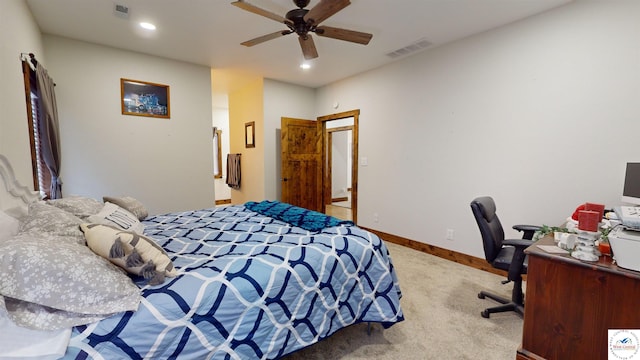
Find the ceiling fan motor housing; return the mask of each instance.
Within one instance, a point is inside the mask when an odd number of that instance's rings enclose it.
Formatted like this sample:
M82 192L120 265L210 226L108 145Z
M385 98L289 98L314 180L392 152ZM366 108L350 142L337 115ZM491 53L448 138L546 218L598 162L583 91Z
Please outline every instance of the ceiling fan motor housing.
M309 24L304 20L304 16L306 15L309 10L300 8L301 9L295 9L288 12L285 16L287 19L293 22L293 25L288 26L299 35L304 37L310 31L314 31L316 27L311 24Z
M295 5L299 7L299 8L303 8L307 6L309 4L310 0L294 0Z

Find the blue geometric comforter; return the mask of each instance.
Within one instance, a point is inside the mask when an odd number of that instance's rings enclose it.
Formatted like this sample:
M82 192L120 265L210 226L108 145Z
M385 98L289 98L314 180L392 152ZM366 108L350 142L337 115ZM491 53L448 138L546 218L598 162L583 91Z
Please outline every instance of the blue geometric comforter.
M149 286L139 281L144 298L137 311L119 314L90 325L74 327L70 344L65 358L120 359L171 359L275 359L312 344L349 325L360 322L378 322L387 327L404 319L399 300L401 295L396 275L386 247L376 235L352 225L342 225L311 232L249 210L242 205L218 208L154 216L144 221L146 234L153 238L166 250L179 272L177 278L169 278L161 285Z

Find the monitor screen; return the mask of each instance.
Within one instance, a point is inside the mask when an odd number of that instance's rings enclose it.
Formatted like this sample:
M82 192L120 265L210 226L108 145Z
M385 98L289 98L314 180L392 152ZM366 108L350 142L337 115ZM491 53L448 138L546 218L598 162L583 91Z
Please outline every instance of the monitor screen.
M640 163L627 163L624 184L622 200L624 202L633 204L640 205Z

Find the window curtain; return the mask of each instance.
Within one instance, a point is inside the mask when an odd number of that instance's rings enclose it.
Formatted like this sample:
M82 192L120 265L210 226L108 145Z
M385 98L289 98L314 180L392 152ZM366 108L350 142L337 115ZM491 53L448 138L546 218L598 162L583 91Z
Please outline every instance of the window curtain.
M44 161L51 174L51 178L50 199L57 199L62 197L61 187L62 183L59 173L61 162L59 145L60 143L57 107L53 80L48 74L47 70L39 63L36 64L36 78L37 84L40 94L38 101L38 109L42 117L39 132L41 136L40 140L42 145L41 152Z

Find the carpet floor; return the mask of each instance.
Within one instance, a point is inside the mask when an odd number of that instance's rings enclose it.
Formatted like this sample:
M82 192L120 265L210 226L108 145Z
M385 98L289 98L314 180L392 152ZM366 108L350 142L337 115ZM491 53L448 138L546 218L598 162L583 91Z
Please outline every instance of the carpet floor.
M493 300L477 298L478 291L488 290L509 298L512 284L501 285L502 277L395 244L387 243L395 267L398 275L403 296L401 300L405 320L385 330L378 324L371 324L371 334L367 334L368 324L356 324L337 332L323 341L284 357L287 360L318 359L387 359L391 360L428 359L514 359L521 341L523 319L513 312L494 314L488 319L482 318L480 313L484 308L497 305Z

